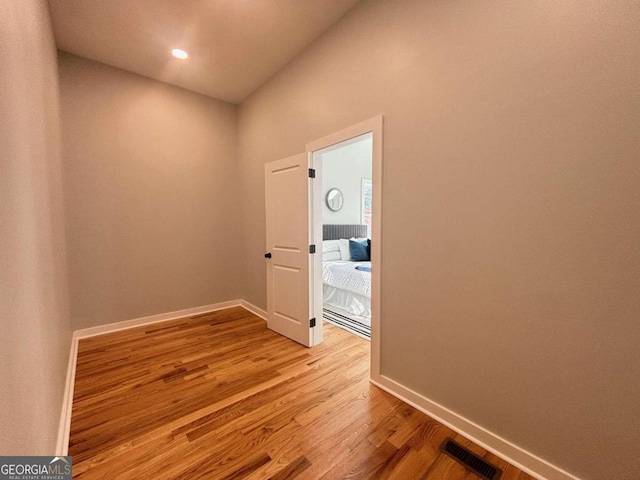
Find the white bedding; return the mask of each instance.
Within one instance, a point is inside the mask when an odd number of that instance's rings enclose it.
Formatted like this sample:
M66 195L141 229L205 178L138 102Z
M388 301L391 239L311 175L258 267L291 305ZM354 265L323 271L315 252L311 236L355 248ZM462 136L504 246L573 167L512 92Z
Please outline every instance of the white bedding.
M325 261L323 265L322 278L323 276L323 303L340 308L353 315L367 317L371 317L371 273L355 269L356 265L365 265L370 266L370 262L330 261Z

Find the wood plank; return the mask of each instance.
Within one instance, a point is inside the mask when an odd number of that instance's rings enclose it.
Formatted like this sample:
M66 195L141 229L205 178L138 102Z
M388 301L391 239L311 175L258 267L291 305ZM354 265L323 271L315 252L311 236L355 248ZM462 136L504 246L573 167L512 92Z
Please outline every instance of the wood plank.
M74 461L74 478L95 479L185 478L228 479L232 478L263 479L418 478L451 479L476 478L468 470L437 450L440 444L449 435L504 471L503 480L532 480L527 475L369 383L369 342L325 323L325 343L310 350L268 330L264 321L239 306L227 309L80 340L79 344L69 451Z

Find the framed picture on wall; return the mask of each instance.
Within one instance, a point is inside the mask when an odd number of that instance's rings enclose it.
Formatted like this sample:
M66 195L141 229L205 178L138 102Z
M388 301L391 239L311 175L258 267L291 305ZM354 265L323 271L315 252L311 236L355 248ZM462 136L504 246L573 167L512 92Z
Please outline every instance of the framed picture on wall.
M371 179L362 178L361 201L361 223L367 225L369 232L369 237L371 234L371 227L372 205L372 183Z

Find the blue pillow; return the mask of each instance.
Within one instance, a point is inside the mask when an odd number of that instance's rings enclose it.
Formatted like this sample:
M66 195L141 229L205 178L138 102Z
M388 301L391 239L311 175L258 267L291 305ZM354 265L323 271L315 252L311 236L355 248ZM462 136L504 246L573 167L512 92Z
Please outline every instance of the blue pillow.
M349 248L351 259L351 261L357 262L360 261L369 261L369 256L367 250L367 242L360 242L352 240L349 240Z

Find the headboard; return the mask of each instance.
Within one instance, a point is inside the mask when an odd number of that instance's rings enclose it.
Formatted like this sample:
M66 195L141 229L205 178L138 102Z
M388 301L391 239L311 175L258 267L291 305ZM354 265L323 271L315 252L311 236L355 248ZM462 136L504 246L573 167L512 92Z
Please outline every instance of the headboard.
M368 235L368 225L346 225L324 224L323 227L323 240L348 239L353 237L358 238L366 238Z

